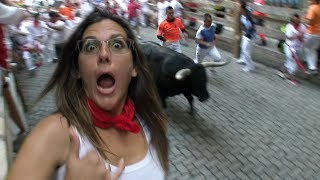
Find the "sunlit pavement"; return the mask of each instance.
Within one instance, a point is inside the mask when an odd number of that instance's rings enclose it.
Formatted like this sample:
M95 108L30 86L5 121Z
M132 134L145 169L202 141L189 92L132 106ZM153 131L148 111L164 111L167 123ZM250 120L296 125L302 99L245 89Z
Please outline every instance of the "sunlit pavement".
M275 70L257 63L257 69L251 73L244 72L241 65L237 64L233 59L231 64L224 67L215 68L215 73L208 72L209 81L207 87L210 92L210 99L203 103L195 99L195 108L197 112L193 117L188 114L189 106L184 96L176 96L168 99L168 107L166 111L169 117L170 163L170 171L167 179L273 179L319 179L320 173L320 88L310 83L302 81L297 87L277 77ZM38 69L35 77L29 77L28 72L22 71L18 74L18 82L21 87L27 103L31 103L52 74L56 64L46 62ZM54 100L52 93L39 103L27 114L29 129L33 128L44 116L54 111ZM144 40L157 41L154 28L141 28L141 35ZM188 40L188 47L182 46L182 52L194 59L196 46L193 40ZM230 59L232 54L221 51L223 58Z

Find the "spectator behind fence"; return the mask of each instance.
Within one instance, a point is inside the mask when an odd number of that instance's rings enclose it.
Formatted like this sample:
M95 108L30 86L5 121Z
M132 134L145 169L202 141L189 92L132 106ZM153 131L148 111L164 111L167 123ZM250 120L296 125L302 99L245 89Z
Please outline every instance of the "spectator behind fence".
M8 174L8 180L19 179L75 179L79 180L86 179L144 179L163 180L168 170L168 157L167 120L161 107L161 103L145 59L139 47L133 32L124 20L106 10L96 9L87 16L74 32L64 47L61 58L54 73L38 99L41 99L52 90L56 90L57 111L39 122L24 142Z
M24 11L23 10L13 6L14 4L11 3L4 0L0 0L0 79L0 87L6 102L7 102L9 108L11 119L12 117L15 122L15 124L19 127L20 131L21 134L25 132L26 130L23 123L21 118L15 108L14 103L13 97L11 96L8 83L5 82L3 73L2 71L3 69L7 71L9 68L8 61L7 63L8 57L8 51L6 46L4 42L5 38L4 25L15 24L19 24L24 18L28 17L28 12Z
M317 65L318 60L318 56L317 49L319 48L320 42L320 0L310 0L310 4L308 8L307 13L305 17L307 25L307 32L305 35L305 50L306 60L308 65L308 69L309 69L308 73L313 74L317 74L318 72L318 63Z
M7 64L8 55L7 48L4 42L5 38L4 27L4 25L15 24L19 24L24 18L28 16L26 12L23 11L23 10L13 6L10 5L14 5L3 0L1 0L0 3L0 67L4 69L8 69L8 62Z
M182 34L182 32L185 39L189 36L188 35L182 22L181 19L177 18L174 17L174 11L172 7L168 6L166 10L167 18L163 21L161 23L158 28L157 33L157 35L158 39L162 41L162 45L178 52L181 53L180 34Z

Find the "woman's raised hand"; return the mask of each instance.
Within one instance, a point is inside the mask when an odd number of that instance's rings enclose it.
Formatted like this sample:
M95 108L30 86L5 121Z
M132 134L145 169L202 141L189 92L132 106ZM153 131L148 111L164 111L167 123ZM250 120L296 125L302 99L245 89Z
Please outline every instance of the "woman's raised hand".
M115 173L111 173L106 167L104 160L98 155L97 151L93 150L89 151L84 157L80 158L79 155L80 141L78 137L75 133L71 128L69 131L70 142L69 155L66 163L66 167L65 180L85 180L89 179L102 180L115 180L119 178L122 173L124 169L124 161L122 158L119 163L117 171Z

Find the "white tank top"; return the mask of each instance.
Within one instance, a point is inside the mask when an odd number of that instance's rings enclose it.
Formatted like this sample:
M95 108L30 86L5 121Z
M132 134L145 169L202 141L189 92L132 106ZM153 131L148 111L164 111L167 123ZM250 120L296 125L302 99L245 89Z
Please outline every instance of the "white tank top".
M137 115L136 116L141 125L145 135L148 145L148 150L146 155L143 160L140 161L128 166L126 166L119 179L120 180L140 180L147 179L160 180L164 180L165 178L164 172L160 163L155 149L150 142L151 135L147 126L143 120ZM95 149L94 147L87 138L80 135L76 129L74 130L79 138L80 142L79 157L81 158L87 154L90 150ZM55 180L64 180L66 165L64 164L58 168L55 173L52 179ZM111 165L111 172L115 172L117 170L116 166Z

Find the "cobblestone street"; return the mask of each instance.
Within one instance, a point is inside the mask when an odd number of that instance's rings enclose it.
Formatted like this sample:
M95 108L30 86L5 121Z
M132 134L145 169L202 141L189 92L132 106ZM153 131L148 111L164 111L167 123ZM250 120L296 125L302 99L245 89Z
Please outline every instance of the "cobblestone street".
M227 66L215 68L215 72L208 71L209 82L207 87L210 93L210 99L202 104L196 98L194 102L196 112L195 116L188 115L189 107L187 100L182 96L171 97L167 100L168 106L166 110L169 117L170 167L169 180L177 179L181 180L222 179L319 179L320 173L320 87L303 80L299 86L295 86L283 80L276 75L276 70L259 64L254 72L250 73L242 71L242 65L236 64L229 52L220 51L223 58L233 60ZM43 66L39 68L35 77L30 77L24 70L17 74L18 82L22 89L26 102L31 103L40 92L55 68L56 64L45 62ZM50 94L27 113L27 123L30 131L42 118L55 110L54 99ZM142 39L157 42L155 29L147 28L140 28ZM188 46L182 46L183 53L194 59L196 45L193 40L189 39Z

